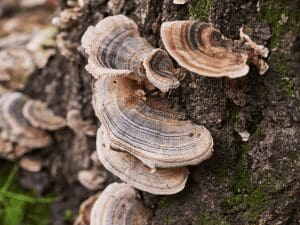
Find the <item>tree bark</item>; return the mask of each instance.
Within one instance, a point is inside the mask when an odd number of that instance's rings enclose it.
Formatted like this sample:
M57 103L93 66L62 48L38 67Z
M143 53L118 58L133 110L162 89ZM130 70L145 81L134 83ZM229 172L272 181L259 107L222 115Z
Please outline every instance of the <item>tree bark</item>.
M151 224L159 225L234 224L300 224L300 187L299 104L299 86L297 74L299 67L299 1L288 1L284 4L275 0L258 1L242 0L193 0L183 5L174 5L171 0L87 0L80 16L58 31L62 38L58 40L64 46L58 48L56 53L49 61L46 67L34 73L24 92L33 98L43 99L58 115L66 116L68 111L75 109L80 111L82 120L89 120L97 123L91 104L91 87L93 80L84 68L87 62L80 46L80 38L89 25L93 25L101 19L109 15L124 14L133 19L138 25L141 33L153 46L163 48L159 33L159 28L162 22L167 21L188 19L192 16L211 22L228 38L238 39L239 28L244 25L248 34L258 42L272 48L268 61L271 69L261 77L256 69L251 67L250 73L245 77L233 80L225 78L217 79L203 77L187 71L180 87L165 97L189 119L208 128L212 133L214 140L214 153L211 159L197 166L190 167L190 176L185 189L176 195L168 196L156 196L145 193L140 193L145 204L154 211ZM42 154L51 169L54 192L64 196L64 199L54 204L53 225L64 224L62 212L67 208L76 209L81 201L92 193L80 186L76 180L78 171L89 168L91 164L89 156L95 148L95 138L83 137L67 128L53 133L56 142ZM60 0L61 10L73 8L64 0ZM248 141L242 141L240 134L246 131L251 135ZM118 179L111 174L107 183ZM288 22L280 21L284 16L288 17Z

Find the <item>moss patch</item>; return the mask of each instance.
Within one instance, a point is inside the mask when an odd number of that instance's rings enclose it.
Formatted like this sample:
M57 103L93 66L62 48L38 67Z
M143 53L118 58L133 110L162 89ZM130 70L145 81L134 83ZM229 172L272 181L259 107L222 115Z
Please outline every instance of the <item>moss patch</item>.
M250 182L251 175L248 170L247 167L248 144L241 144L240 146L241 148L233 171L235 172L230 187L231 194L227 196L222 200L221 205L222 209L229 213L233 213L242 212L246 224L254 222L267 206L270 201L270 197L266 191L263 184L257 187L253 187Z
M272 30L271 47L275 47L278 46L282 35L283 34L289 31L294 32L299 32L299 24L298 22L300 18L299 10L296 9L296 7L293 7L293 0L282 1L280 0L267 0L262 3L261 8L261 18L266 21L270 24Z
M195 19L199 20L200 21L207 21L209 15L213 6L214 0L192 0L191 3L189 10L189 14Z

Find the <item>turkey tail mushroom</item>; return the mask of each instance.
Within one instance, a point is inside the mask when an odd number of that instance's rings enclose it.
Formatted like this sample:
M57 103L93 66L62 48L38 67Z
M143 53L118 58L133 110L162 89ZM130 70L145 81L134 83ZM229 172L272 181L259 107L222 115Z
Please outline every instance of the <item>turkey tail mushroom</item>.
M213 140L209 131L204 127L195 124L190 121L185 121L179 120L180 116L167 103L156 97L148 97L147 99L139 93L141 88L136 81L123 77L104 77L94 82L93 105L95 112L102 124L106 127L111 143L112 148L128 152L138 158L147 166L151 168L160 168L181 167L187 165L195 165L209 158L212 154Z
M151 215L151 212L143 206L138 194L133 188L126 184L122 183L112 183L106 187L94 204L91 211L91 225L146 225Z
M106 128L102 126L98 129L97 138L97 150L99 158L104 167L125 182L138 189L144 191L154 194L163 195L167 195L177 193L183 189L187 180L189 172L186 168L178 168L162 169L158 169L153 172L151 172L150 168L145 167L142 162L137 159L133 156L128 153L114 150L110 146L110 140L107 134Z
M57 130L65 126L66 126L66 122L64 118L54 115L54 113L48 108L47 108L46 104L40 101L34 100L28 100L25 104L23 108L23 114L24 116L33 126L48 130Z
M249 71L249 67L246 62L253 62L251 54L254 52L243 48L235 46L234 41L226 38L216 29L211 25L206 23L194 21L174 21L163 23L161 27L161 37L165 47L170 55L182 66L191 71L201 75L212 77L221 77L226 76L230 78L237 78L246 75Z
M174 75L174 68L171 60L167 54L162 50L153 48L145 39L140 36L136 23L130 19L122 15L108 17L98 22L96 26L90 26L82 37L82 45L88 55L88 64L85 68L97 79L104 76L127 76L129 75L138 80L143 80L146 78L156 87L164 92L179 86L179 82Z
M15 142L22 146L30 148L37 148L44 147L50 144L52 140L48 134L44 131L40 129L33 127L29 122L23 115L23 109L24 105L28 99L22 94L17 92L8 93L1 95L0 102L0 125L2 138L3 137L13 142Z

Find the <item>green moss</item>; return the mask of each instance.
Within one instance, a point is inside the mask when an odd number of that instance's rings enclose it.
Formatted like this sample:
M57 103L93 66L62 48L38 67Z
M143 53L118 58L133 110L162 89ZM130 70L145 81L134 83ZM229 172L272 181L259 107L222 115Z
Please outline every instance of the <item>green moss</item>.
M73 223L76 218L76 215L71 211L73 210L67 209L64 213L64 220L65 222L69 222Z
M278 82L278 85L285 95L289 97L293 95L294 91L294 86L292 82L291 82L289 78L292 74L291 70L288 64L291 60L290 56L288 56L284 54L276 54L278 55L274 55L273 64L274 69L276 73L276 77Z
M260 137L259 138L264 136L264 132L263 128L259 127L257 127L254 134L256 137Z
M229 126L234 125L238 118L239 117L237 117L240 111L240 107L239 107L235 104L232 102L231 102L227 104L226 107L225 122L226 120Z
M215 0L192 0L191 3L189 11L189 14L196 19L200 21L207 21L207 19L211 11L214 1Z
M230 213L243 212L243 217L247 224L255 221L260 214L266 207L270 200L270 198L263 184L257 187L253 187L250 181L251 175L248 170L247 165L247 158L249 148L248 144L243 143L240 146L238 157L235 164L234 169L234 175L230 186L231 194L227 196L222 200L221 205L222 209Z
M271 43L271 47L275 47L278 46L282 35L288 31L297 32L299 31L299 21L300 17L299 10L292 6L292 0L283 1L279 0L267 0L262 3L261 8L261 18L269 23L271 27L272 33Z
M162 198L159 202L159 207L164 208L168 208L171 204L171 202L166 198Z

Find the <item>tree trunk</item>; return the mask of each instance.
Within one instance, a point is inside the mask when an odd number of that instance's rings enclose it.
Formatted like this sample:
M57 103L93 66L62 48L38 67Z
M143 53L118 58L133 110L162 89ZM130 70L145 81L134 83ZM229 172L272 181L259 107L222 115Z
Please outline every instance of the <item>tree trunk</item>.
M218 79L204 77L187 71L180 87L166 96L178 110L182 111L188 119L209 129L214 137L214 150L212 158L197 166L190 167L190 175L185 189L180 193L169 196L157 196L146 193L140 193L145 205L153 210L152 225L207 225L230 224L234 225L247 224L300 224L300 170L299 121L300 117L299 88L299 27L300 1L267 0L263 1L239 0L192 0L183 5L174 5L171 0L87 0L79 16L60 29L57 40L60 44L55 55L51 57L46 67L35 72L25 89L25 93L36 99L42 99L59 115L66 116L68 111L75 109L80 111L82 120L97 122L91 104L91 87L93 80L84 68L87 62L80 45L81 36L89 25L93 25L101 19L109 15L124 14L134 20L138 25L142 36L148 40L153 46L163 48L160 38L159 29L162 22L192 18L213 23L225 36L238 40L239 28L245 26L245 32L258 43L266 45L272 51L267 61L271 69L261 77L256 69L251 67L249 74L242 78L231 80L226 78ZM51 175L53 191L64 198L53 205L53 225L63 224L63 211L69 207L76 212L81 201L92 194L77 183L77 171L89 168L91 164L89 157L95 148L95 138L83 136L66 128L53 133L56 142L42 153L49 166L47 173ZM73 8L64 0L60 0L61 10ZM250 133L249 140L242 140L241 135ZM110 174L107 183L118 179Z

